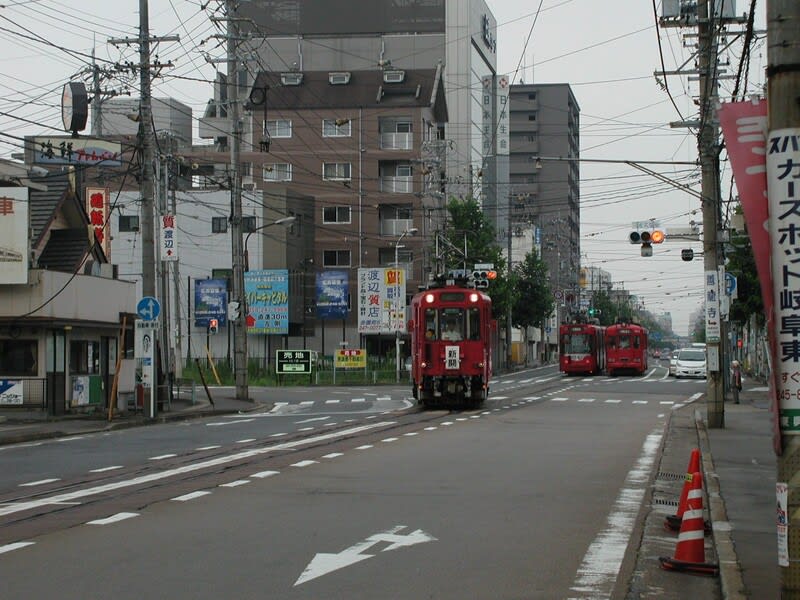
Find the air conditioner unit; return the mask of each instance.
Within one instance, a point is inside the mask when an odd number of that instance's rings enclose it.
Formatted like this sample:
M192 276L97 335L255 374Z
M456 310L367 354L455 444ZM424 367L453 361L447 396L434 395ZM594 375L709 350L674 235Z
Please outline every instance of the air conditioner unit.
M256 188L256 184L252 182L243 182L242 185L242 189L245 191L254 191Z
M329 83L332 85L345 85L350 82L351 74L350 72L333 72L329 74Z
M303 73L294 72L281 73L281 81L283 85L288 86L297 86L301 84L303 79Z
M383 81L386 83L402 83L405 78L405 72L398 70L393 70L391 71L384 71L383 76Z

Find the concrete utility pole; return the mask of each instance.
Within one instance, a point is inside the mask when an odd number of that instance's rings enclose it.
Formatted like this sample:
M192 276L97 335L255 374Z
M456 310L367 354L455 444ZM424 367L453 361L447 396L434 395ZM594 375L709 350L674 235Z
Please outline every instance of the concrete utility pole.
M139 44L140 99L138 137L140 153L141 173L140 189L141 195L142 266L142 296L157 297L156 282L155 232L154 201L155 192L154 177L154 133L152 119L151 78L151 63L150 42L179 41L179 36L156 37L152 39L149 34L149 13L148 0L139 0L140 15L139 34L138 38L109 39L109 44L120 45ZM148 416L155 417L156 407L152 406Z
M771 233L775 238L775 219L786 218L780 226L784 232L797 226L796 211L792 208L798 198L792 178L797 178L797 137L800 133L800 15L800 4L795 0L767 0L768 94L768 132L767 153ZM797 243L772 239L772 275L776 293L773 331L775 335L778 356L773 357L775 389L784 393L779 396L780 412L781 446L782 452L777 461L777 482L786 482L788 489L786 511L788 531L779 536L779 559L781 578L781 599L800 599L800 488L797 483L800 472L800 437L797 425L797 385L793 382L800 360L792 355L791 348L797 341L796 333L792 333L791 324L797 312L795 307L787 307L776 292L796 288L795 267L783 268L786 262L795 263L796 258L781 256L777 246L783 243L782 249L787 255ZM773 132L780 132L783 139L795 136L794 149L780 154L781 172L786 175L783 181L775 181L770 167ZM772 209L779 203L782 208L774 215ZM783 375L790 375L783 384ZM784 172L788 164L791 172Z
M232 288L233 301L239 303L238 318L233 322L234 344L234 367L236 394L237 400L249 401L248 376L248 359L245 291L244 286L241 175L240 163L242 127L238 94L238 86L239 62L237 56L239 29L235 16L235 8L237 3L233 0L226 0L227 32L227 84L228 116L230 120L230 134L229 138L230 156L229 181L231 188L231 238L233 282Z
M717 277L719 261L718 247L719 211L719 174L718 151L719 136L714 107L717 94L717 52L715 24L710 21L710 0L699 0L697 5L698 27L698 51L700 102L700 130L698 136L698 147L701 169L701 185L703 220L704 279L703 286L706 291L706 278L712 273ZM706 395L707 424L711 428L724 428L724 394L721 358L722 332L717 338L706 339L706 349L709 366L716 360L719 370L708 369ZM713 317L721 324L721 319L718 311ZM705 298L707 307L711 299ZM711 317L706 313L707 324Z

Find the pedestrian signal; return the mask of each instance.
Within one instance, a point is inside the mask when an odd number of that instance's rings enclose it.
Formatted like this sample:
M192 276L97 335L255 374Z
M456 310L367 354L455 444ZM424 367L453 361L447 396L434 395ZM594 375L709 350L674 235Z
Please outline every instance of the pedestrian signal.
M210 318L208 324L208 332L211 334L216 334L218 331L219 324L218 319L214 318Z

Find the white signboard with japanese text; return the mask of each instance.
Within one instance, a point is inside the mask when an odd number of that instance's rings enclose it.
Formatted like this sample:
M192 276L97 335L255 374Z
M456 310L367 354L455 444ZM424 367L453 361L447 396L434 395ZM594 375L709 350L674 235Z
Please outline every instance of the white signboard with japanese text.
M22 380L0 380L0 406L5 405L22 405L24 400L24 384Z
M176 220L176 216L172 214L161 215L160 222L160 248L162 261L178 261L176 233L177 235Z
M359 333L373 334L382 334L406 331L405 320L406 296L405 292L406 280L404 269L382 268L359 268L358 273L358 327Z
M720 323L719 282L718 272L714 270L705 271L705 282L704 295L705 303L705 321L706 341L710 343L719 343L721 330Z
M779 421L781 432L785 434L800 434L800 294L797 290L800 286L800 127L769 131L767 143L767 181L774 298L775 379L779 405Z
M27 283L28 275L28 243L29 220L28 189L23 187L1 187L0 192L0 285L7 284L22 284Z
M455 345L449 346L445 346L445 369L456 370L460 368L460 350L459 346Z

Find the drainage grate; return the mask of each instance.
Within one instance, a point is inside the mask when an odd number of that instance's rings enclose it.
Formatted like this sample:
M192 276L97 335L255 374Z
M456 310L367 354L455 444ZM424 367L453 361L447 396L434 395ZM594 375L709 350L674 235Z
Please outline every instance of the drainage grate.
M654 498L652 503L655 505L669 506L674 507L678 507L679 501L675 500L671 500L658 498Z
M658 472L656 479L672 481L682 480L685 478L685 474L681 474L666 472Z

